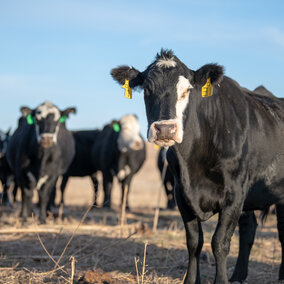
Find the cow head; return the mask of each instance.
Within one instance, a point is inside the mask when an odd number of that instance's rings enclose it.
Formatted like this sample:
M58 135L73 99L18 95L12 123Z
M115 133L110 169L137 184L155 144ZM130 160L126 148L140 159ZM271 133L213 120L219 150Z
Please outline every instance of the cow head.
M10 137L10 131L9 129L6 133L0 130L0 158L4 157L6 153L8 144L8 141Z
M157 55L153 63L148 66L145 71L141 72L132 67L126 66L122 66L112 69L111 74L115 80L121 84L127 79L131 88L140 88L144 90L144 98L148 123L148 138L149 142L153 142L161 146L167 147L183 141L184 123L184 113L187 108L192 91L198 86L199 88L205 84L208 78L210 78L212 85L217 84L222 81L223 73L223 68L215 64L208 64L195 71L189 69L175 56L171 50L162 50Z
M138 122L137 117L134 115L126 115L120 119L119 123L120 127L120 131L118 139L118 147L121 152L126 152L129 150L138 150L142 149L144 145L142 139L140 135L140 126Z
M76 108L72 107L66 109L62 111L57 107L50 102L46 101L40 105L35 109L31 109L25 106L21 107L21 111L23 116L27 119L28 124L35 124L36 137L39 144L44 148L48 148L52 146L57 143L57 139L60 126L60 124L64 124L70 113L76 113Z

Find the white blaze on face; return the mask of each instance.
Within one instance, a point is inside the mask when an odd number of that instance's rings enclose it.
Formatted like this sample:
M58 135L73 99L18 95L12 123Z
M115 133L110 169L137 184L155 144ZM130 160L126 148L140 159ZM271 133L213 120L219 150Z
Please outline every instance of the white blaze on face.
M50 102L48 101L46 101L46 102L37 107L35 114L36 119L39 120L46 118L48 115L53 114L54 116L54 121L58 121L60 118L60 113L59 109Z
M140 126L138 122L136 117L133 115L126 115L120 119L120 124L121 128L118 139L118 147L121 152L125 152L129 150L129 149L136 150L143 148L143 141L141 137L140 136Z
M183 138L183 114L188 104L189 98L189 93L191 88L193 88L188 79L183 76L179 76L177 85L176 86L176 94L177 100L175 106L176 113L176 117L173 119L164 120L156 121L151 124L149 128L148 134L148 138L149 142L154 143L158 145L163 147L167 146L167 147L171 146L175 144L175 142L180 143L182 142ZM168 142L157 140L157 134L155 129L155 125L156 123L163 124L176 124L177 128L177 132L175 137L173 140L169 140Z
M189 98L189 93L191 88L193 88L188 79L183 76L179 76L179 78L178 82L176 86L177 92L177 99L175 108L176 110L176 120L175 118L177 125L177 137L176 141L177 143L181 143L183 138L183 114L188 104Z

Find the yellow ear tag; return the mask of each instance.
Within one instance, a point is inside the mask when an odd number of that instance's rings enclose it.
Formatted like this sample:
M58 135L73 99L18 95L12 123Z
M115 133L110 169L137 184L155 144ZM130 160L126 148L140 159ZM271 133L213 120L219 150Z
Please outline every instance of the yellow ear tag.
M213 87L210 81L210 78L208 78L206 83L202 88L202 97L207 97L212 96L213 92Z
M159 150L160 148L160 146L156 144L154 144L155 148Z
M130 87L129 86L129 80L125 79L125 84L121 87L125 89L125 94L123 95L127 98L132 99L132 91Z

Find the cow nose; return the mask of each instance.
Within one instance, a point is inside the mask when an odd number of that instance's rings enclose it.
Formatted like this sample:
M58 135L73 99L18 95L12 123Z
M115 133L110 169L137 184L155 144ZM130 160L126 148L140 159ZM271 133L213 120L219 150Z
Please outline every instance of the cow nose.
M41 138L40 143L43 148L49 148L54 144L53 137L52 135L44 134L40 136L42 137Z
M177 130L177 125L174 123L170 124L162 123L156 123L154 126L155 132L156 130L157 139L159 140L172 139L175 137Z

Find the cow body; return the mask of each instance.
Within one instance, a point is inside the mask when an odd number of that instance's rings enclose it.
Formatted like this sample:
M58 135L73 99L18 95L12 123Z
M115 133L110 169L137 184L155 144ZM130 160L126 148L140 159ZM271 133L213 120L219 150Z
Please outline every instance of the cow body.
M165 190L165 192L167 196L167 209L174 209L176 205L174 197L174 177L169 168L167 167L163 182ZM166 162L166 167L167 165L166 158L166 154L167 150L165 148L161 148L158 155L158 167L162 177L163 179L163 170Z
M2 198L2 205L6 205L11 206L11 201L8 194L8 191L10 187L12 181L14 181L14 177L12 172L8 164L6 155L7 151L8 144L11 136L10 137L9 130L6 134L0 130L0 180L2 184L3 189ZM16 193L16 189L17 185L15 183L14 185L14 193Z
M94 143L95 143L100 132L99 130L87 130L83 131L76 131L72 132L74 138L75 144L75 155L73 160L71 164L68 169L62 177L62 181L60 186L61 190L61 203L64 204L64 191L69 177L79 177L90 176L92 180L94 188L94 205L97 205L96 200L97 200L98 182L94 174L97 171L94 165L91 154Z
M162 146L171 146L167 153L167 159L170 167L175 177L175 190L176 200L184 222L186 233L189 260L185 283L200 283L199 258L203 242L203 236L201 223L218 212L219 216L217 227L212 239L212 249L216 262L216 274L214 283L228 283L226 268L226 260L229 250L231 237L241 215L242 211L262 210L271 205L282 201L284 197L284 101L244 92L232 79L223 75L223 68L215 64L208 64L195 71L189 69L170 51L163 51L157 56L155 61L142 72L130 67L124 66L113 69L112 75L120 83L129 78L130 87L143 87L148 123L148 140ZM213 93L207 83L213 87Z
M134 137L132 130L137 127L137 122L134 121L137 119L132 116L124 116L119 122L115 122L105 126L102 131L98 135L96 141L93 146L92 153L92 159L96 170L102 172L103 178L104 199L103 206L106 207L110 207L113 178L116 176L121 184L122 188L122 200L124 194L125 186L129 187L132 179L144 163L146 156L145 142L144 142L142 137L139 133L139 128L134 131ZM114 130L114 123L119 123L121 130L118 132ZM128 119L135 124L133 126L127 124ZM127 205L128 203L128 195L127 197Z
M75 108L71 108L61 111L49 102L45 102L34 110L24 107L21 109L24 117L30 116L34 123L29 125L25 120L20 123L19 126L11 138L8 146L7 159L10 166L15 175L16 180L21 189L22 195L22 203L21 216L24 220L32 215L32 202L33 190L37 189L39 193L40 215L40 221L45 222L46 216L46 212L52 187L54 186L58 177L66 172L74 156L75 150L73 135L67 130L64 122L60 122L60 116L66 118L70 112L75 112Z

